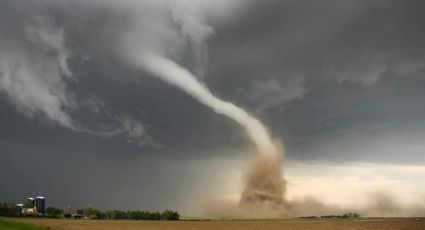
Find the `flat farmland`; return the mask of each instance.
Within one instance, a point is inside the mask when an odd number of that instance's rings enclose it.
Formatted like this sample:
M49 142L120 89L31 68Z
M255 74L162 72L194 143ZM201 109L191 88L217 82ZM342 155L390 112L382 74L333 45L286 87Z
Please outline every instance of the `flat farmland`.
M371 229L377 230L382 229L392 229L421 230L425 229L425 220L417 221L411 218L402 218L348 221L328 220L262 220L212 220L208 221L204 220L200 221L137 221L115 220L79 220L47 219L15 218L7 218L7 220L51 229L64 230L76 230L91 229L96 230L111 229L136 230L134 229L159 230L188 230L212 229L231 230L239 229L246 230L262 229L267 230L281 230L290 229L294 230L339 229L360 229L364 230Z

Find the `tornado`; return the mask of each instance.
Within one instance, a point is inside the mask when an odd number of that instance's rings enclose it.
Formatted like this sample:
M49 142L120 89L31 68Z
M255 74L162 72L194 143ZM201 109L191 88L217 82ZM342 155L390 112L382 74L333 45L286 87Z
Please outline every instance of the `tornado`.
M259 120L249 115L247 112L231 103L222 100L214 96L205 85L201 84L194 75L187 70L171 60L158 56L150 55L142 58L142 66L148 71L165 82L178 87L190 95L201 103L213 109L216 113L224 115L232 119L244 127L247 134L254 144L261 155L276 159L279 155L276 147L272 142L267 130Z
M284 181L282 177L281 164L283 153L282 148L273 141L266 127L257 119L241 108L229 102L220 99L214 96L207 87L203 84L189 71L175 62L159 55L151 54L141 57L139 64L146 71L165 82L179 88L201 103L211 108L214 112L224 115L240 124L255 147L255 153L249 167L244 176L245 187L241 195L240 201L240 205L242 209L263 210L261 214L267 214L283 204L283 196L285 189Z

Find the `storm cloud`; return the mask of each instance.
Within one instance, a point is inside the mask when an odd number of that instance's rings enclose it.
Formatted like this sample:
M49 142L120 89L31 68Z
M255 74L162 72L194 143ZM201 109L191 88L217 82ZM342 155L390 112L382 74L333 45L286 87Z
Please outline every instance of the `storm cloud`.
M417 165L425 163L423 137L425 133L425 106L425 29L422 1L236 1L198 2L182 1L178 3L166 1L59 1L41 0L26 2L8 0L0 2L0 153L5 167L1 167L0 179L11 185L0 189L0 198L13 202L31 195L25 188L30 187L49 198L55 206L92 204L102 208L178 208L183 211L189 188L200 197L217 184L223 183L224 176L212 176L213 168L203 170L202 165L222 165L233 170L229 162L249 154L250 143L237 124L211 111L187 95L128 64L127 51L135 47L141 50L154 50L165 55L194 73L219 97L240 105L265 123L272 135L282 141L288 161L340 163L359 162ZM36 177L28 181L28 176L37 167ZM177 187L176 196L168 191ZM162 198L151 199L158 192ZM99 190L112 192L112 197Z

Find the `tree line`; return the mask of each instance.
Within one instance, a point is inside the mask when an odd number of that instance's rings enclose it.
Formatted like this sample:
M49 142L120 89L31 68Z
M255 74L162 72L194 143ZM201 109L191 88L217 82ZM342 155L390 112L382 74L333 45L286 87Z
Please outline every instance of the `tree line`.
M132 211L112 210L102 211L92 207L87 207L83 209L78 209L76 213L78 217L83 217L93 219L121 219L144 220L179 220L180 215L177 211L169 210L165 210L162 212L154 211L156 212L140 211L141 210ZM4 202L0 202L0 216L32 216L30 215L24 215L17 212L15 204L11 203ZM63 209L59 209L54 207L46 207L43 217L54 218L68 218L75 217L70 214L66 214ZM31 204L24 204L24 207L31 207Z
M136 210L132 211L112 210L101 211L97 209L90 207L86 207L88 208L78 210L78 213L83 216L95 219L120 219L143 220L179 220L180 214L176 211L169 210L165 210L162 212L157 212L159 211L152 212ZM66 216L64 217L70 218L70 216Z
M314 216L304 216L299 218L306 219L324 218L336 218L345 219L347 218L356 219L361 217L361 215L357 213L353 212L349 212L341 215L332 215Z
M0 216L14 216L16 215L16 211L15 204L4 202L0 202Z

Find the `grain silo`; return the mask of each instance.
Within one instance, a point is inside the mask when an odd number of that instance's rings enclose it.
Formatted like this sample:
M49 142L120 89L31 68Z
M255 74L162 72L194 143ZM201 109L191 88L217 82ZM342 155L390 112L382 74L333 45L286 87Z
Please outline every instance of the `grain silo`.
M23 204L17 204L16 207L16 214L18 215L22 214L22 212Z
M27 201L31 202L32 206L31 204L31 209L32 208L36 207L35 206L35 202L34 204L35 200L36 199L29 197L31 198L27 198ZM30 208L30 207L26 207L29 208Z
M35 206L37 210L38 213L41 214L45 214L45 198L40 196L38 197L36 197L35 202Z

